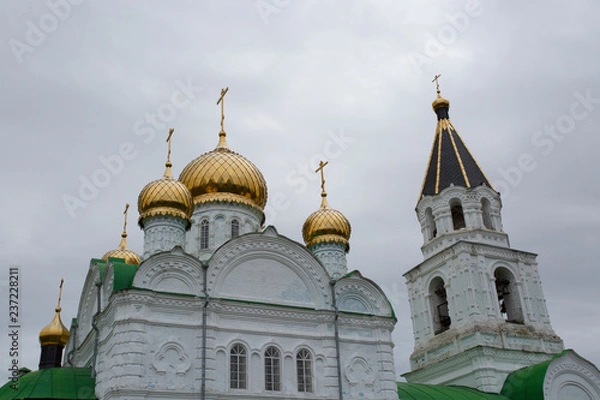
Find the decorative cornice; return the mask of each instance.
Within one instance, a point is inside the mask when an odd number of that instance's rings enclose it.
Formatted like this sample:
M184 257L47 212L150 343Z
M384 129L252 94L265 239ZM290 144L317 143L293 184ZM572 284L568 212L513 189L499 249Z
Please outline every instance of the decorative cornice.
M537 264L536 258L537 254L514 249L506 247L494 246L489 244L466 241L458 241L446 249L432 256L402 275L409 281L415 279L417 275L425 274L433 269L438 267L444 263L462 253L467 253L473 255L480 255L484 256L504 259L509 261L520 262L526 264Z
M496 361L495 364L500 365L501 361L508 362L516 360L521 361L522 366L533 365L547 360L552 357L553 353L548 353L526 352L522 351L479 346L464 351L441 360L432 364L428 364L401 375L404 377L410 376L409 382L426 382L434 377L447 372L459 370L461 366L469 366L470 372L474 373L472 362L473 358L490 358ZM506 369L507 373L519 368L516 364L512 369ZM496 366L495 370L500 370ZM411 360L414 358L411 354Z

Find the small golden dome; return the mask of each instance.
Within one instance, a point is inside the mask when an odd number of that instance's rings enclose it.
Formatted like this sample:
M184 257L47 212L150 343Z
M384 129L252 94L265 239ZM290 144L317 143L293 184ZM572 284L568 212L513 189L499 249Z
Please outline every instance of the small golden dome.
M155 180L149 183L143 188L138 197L139 224L143 229L143 219L150 216L161 215L166 215L178 217L189 221L193 211L193 201L190 193L187 187L182 183L173 179L171 171L171 163L167 161L165 174L161 179Z
M219 143L214 150L201 155L189 163L180 174L179 181L185 185L191 193L194 204L198 204L215 201L234 202L244 204L263 211L267 201L267 186L263 175L254 164L239 154L229 150L225 137L225 132L221 130Z
M126 231L128 210L130 205L126 203L126 207L124 213L124 221L123 232L121 235L121 240L119 245L116 249L109 251L103 255L102 260L108 260L108 258L119 258L124 259L127 264L140 265L141 259L139 255L133 251L129 250L126 241L127 235Z
M432 103L432 108L433 106L434 111L441 107L449 108L449 100L448 100L444 98L438 93L437 97L436 98Z
M124 259L127 264L139 265L141 261L140 257L137 253L133 251L128 249L126 241L127 234L123 232L121 241L119 247L115 249L109 251L103 255L102 260L108 260L108 258L119 258Z
M70 337L70 332L64 325L61 320L60 316L61 308L57 307L55 310L55 315L51 323L49 324L40 331L39 338L40 342L42 346L49 345L56 345L65 346L68 341Z
M347 218L340 212L329 207L326 198L326 193L322 192L322 201L320 209L312 213L306 220L302 228L303 238L307 247L320 243L325 243L330 242L345 244L345 250L349 251L349 240L351 233L351 227Z

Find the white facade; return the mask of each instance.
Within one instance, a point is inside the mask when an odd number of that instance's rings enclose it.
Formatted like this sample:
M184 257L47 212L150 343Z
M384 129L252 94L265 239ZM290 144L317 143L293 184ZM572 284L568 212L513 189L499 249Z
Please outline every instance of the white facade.
M391 335L396 321L389 302L379 287L356 272L333 281L322 263L304 246L279 235L274 228L270 227L261 232L252 232L227 241L205 263L178 246L170 251L156 253L144 259L135 273L129 289L116 291L130 267L113 259L104 266L101 261L93 261L83 290L78 315L78 328L65 352L75 366L95 366L96 375L96 396L102 399L119 399L200 398L203 388L205 399L248 399L252 398L293 399L339 399L339 382L344 399L397 399ZM243 367L232 361L243 348ZM274 374L268 375L265 363L274 363ZM100 313L94 318L97 308L97 288L100 292ZM98 335L91 325L95 318Z

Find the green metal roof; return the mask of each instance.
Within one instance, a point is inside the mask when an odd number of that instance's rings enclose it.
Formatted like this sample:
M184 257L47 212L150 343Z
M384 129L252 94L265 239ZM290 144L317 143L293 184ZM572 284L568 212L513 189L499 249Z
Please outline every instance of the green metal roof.
M502 395L482 392L472 388L457 386L447 386L423 384L401 382L397 382L398 392L398 398L402 400L509 400L509 398Z
M113 291L116 291L124 289L132 288L133 279L139 266L125 263L125 260L121 258L109 257L108 261L112 263L114 270L114 278ZM96 265L99 269L100 279L103 280L108 264L106 260L98 259L92 259L91 263Z
M502 389L501 394L506 396L513 400L544 400L543 385L547 370L551 362L569 352L571 350L566 350L554 356L550 359L544 362L520 369L510 374L505 381Z
M122 260L110 258L114 269L114 277L113 290L116 291L129 288L133 288L132 287L133 280L138 267L137 265L128 264L124 262L119 262L115 260Z
M9 382L0 388L0 400L5 400L46 399L69 400L95 400L96 398L94 393L95 381L91 376L91 368L76 368L64 367L62 368L50 368L24 374L18 379L18 383L16 389L12 387L13 383Z

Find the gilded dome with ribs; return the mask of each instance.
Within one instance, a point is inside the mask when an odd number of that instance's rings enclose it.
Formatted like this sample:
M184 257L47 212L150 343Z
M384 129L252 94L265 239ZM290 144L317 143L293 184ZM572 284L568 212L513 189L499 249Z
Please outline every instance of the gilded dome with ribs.
M149 183L143 188L138 197L139 224L143 229L143 219L150 216L161 215L166 215L179 217L185 220L190 220L193 210L193 202L190 192L184 184L178 181L173 179L171 172L171 163L167 162L165 174L161 179L155 180Z
M351 227L347 218L340 212L334 209L330 208L326 200L324 195L320 209L312 213L305 221L302 231L305 244L309 247L314 244L330 242L343 243L346 247L346 252L349 248L349 240L351 233Z
M267 200L267 188L265 180L262 174L255 165L241 155L230 150L227 145L224 132L221 132L219 144L215 149L200 156L189 163L180 174L179 181L185 185L191 193L194 204L198 204L213 201L221 201L245 204L263 211Z

